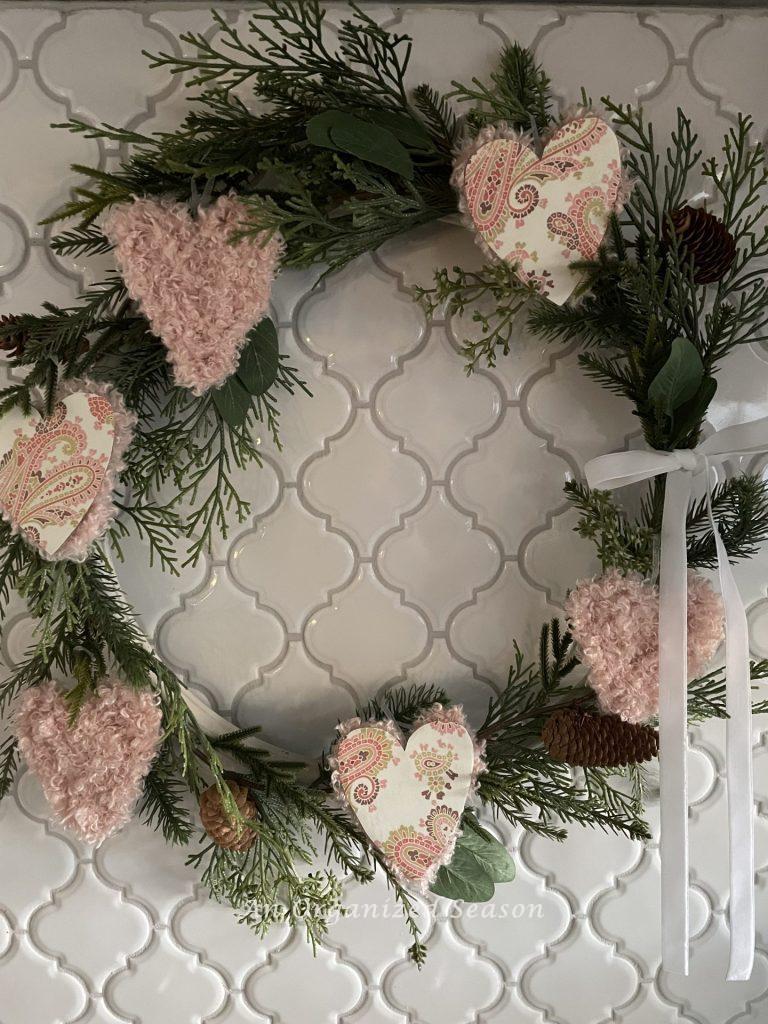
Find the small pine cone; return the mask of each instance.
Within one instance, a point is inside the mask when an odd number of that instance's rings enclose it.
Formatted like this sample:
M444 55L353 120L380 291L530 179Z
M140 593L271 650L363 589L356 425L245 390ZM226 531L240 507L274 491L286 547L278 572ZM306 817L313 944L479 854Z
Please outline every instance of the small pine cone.
M554 712L546 722L542 732L542 743L553 758L574 766L593 767L614 767L643 762L655 757L658 752L658 732L651 727L643 724L626 722L616 715L603 715L571 709L563 709Z
M222 803L221 797L216 786L212 785L201 794L199 807L202 823L206 832L216 845L237 852L243 852L250 848L257 836L253 830L244 826L238 828L237 823L230 820ZM252 819L256 818L256 806L249 796L249 792L246 787L230 781L228 785L238 808L245 818Z
M674 232L682 258L692 261L695 284L708 284L721 280L731 266L736 256L736 244L734 238L719 219L702 208L696 208L685 205L671 212L663 227L664 240L668 245Z
M29 339L29 335L26 329L20 326L19 317L12 315L0 315L0 328L4 328L0 337L0 351L4 351L14 358L22 355L26 344Z

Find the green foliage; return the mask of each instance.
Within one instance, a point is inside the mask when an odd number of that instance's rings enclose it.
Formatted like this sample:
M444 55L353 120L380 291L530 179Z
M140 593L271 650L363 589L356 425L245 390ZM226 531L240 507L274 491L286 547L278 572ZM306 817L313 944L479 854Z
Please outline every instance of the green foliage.
M0 746L0 799L4 798L10 791L19 765L19 754L17 742L15 736L9 734Z
M409 96L404 82L411 48L409 37L388 32L352 4L352 15L339 24L337 50L330 49L322 10L316 0L273 0L249 16L247 33L243 35L220 14L213 14L218 32L182 35L186 57L161 52L151 64L187 76L192 87L202 87L178 130L150 137L107 125L95 128L75 119L64 126L93 138L130 145L132 154L117 171L78 168L89 180L52 219L77 217L79 225L54 242L61 252L97 252L104 244L91 224L110 206L128 199L132 194L169 195L187 201L191 186L212 197L233 190L247 202L250 222L242 227L245 234L280 231L286 243L285 266L310 266L324 261L332 271L397 234L453 212L456 203L449 182L457 124L444 99L425 85ZM266 111L254 114L234 91L250 85Z
M712 508L726 550L732 560L751 557L758 553L760 546L768 537L768 482L759 474L743 474L716 485L712 492ZM715 541L710 526L706 498L693 504L688 514L687 526L688 542L688 562L691 567L715 568L717 564Z
M762 198L768 178L763 147L750 145L751 119L742 115L724 139L722 162L710 157L701 165L722 203L724 223L737 241L737 258L722 280L714 285L696 285L692 267L673 232L664 232L666 220L688 192L690 176L702 158L689 120L681 110L668 148L663 156L641 111L604 99L620 139L629 148L624 165L635 184L623 213L612 221L603 252L595 262L582 265L587 277L587 292L578 307L559 307L540 299L532 306L528 325L548 339L575 340L600 351L585 351L579 360L587 373L634 404L649 445L657 448L690 447L696 443L704 415L714 393L713 373L724 356L742 341L762 339L768 326L768 294L763 261L768 249L768 219ZM688 352L689 388L683 390L672 417L669 408L658 401L659 375L684 350ZM701 366L689 354L695 349Z
M358 711L358 716L366 720L390 718L403 727L409 727L423 713L435 704L445 705L450 703L447 693L442 687L432 684L412 684L408 687L399 687L386 691L383 697L372 699Z
M700 722L712 718L727 718L725 694L726 690L724 667L720 667L697 679L688 683L688 722ZM750 676L753 681L768 678L768 659L750 662ZM752 714L768 714L768 700L764 699L752 703ZM760 687L753 687L755 691Z
M625 514L617 505L611 492L592 489L577 481L568 481L564 488L568 498L580 514L579 522L574 529L582 537L591 541L595 544L603 570L613 567L623 572L635 571L647 576L652 572L654 533L650 527L630 523Z
M397 112L383 111L377 113L376 120L367 121L351 114L335 110L327 110L309 119L306 130L307 141L313 145L345 154L377 167L382 167L408 180L412 180L414 173L413 163L407 149L399 140L382 122L388 120L380 115L388 115L394 119L398 116ZM416 133L410 122L404 117L406 138L413 140ZM425 132L422 136L429 147L429 139Z
M683 337L673 339L667 359L648 387L648 399L664 415L671 418L676 409L688 402L698 393L703 377L704 369L701 357L691 342Z
M189 812L184 803L188 790L185 780L175 773L170 744L166 743L145 779L143 792L138 810L141 820L154 829L160 830L166 842L177 845L187 845L194 833L194 826Z
M533 129L539 133L545 132L551 121L550 110L551 103L550 80L542 68L536 62L531 52L515 43L504 48L500 56L498 67L490 74L490 83L486 85L476 78L472 79L470 87L457 82L452 83L455 90L452 95L460 101L472 103L473 107L469 115L470 124L477 129L488 123L506 122L510 127L525 131Z
M542 628L538 664L528 663L517 646L515 662L510 669L506 688L498 698L491 701L486 719L478 734L486 743L487 770L479 778L479 796L492 812L527 830L561 841L567 835L562 823L578 823L628 835L633 838L649 838L649 832L641 816L642 806L638 793L628 793L613 780L632 773L633 769L587 769L581 783L575 780L568 766L551 758L541 744L540 736L544 724L553 710L567 707L594 708L594 694L588 687L570 684L567 680L578 664L569 633L561 634L560 622L556 619Z
M480 271L467 271L458 266L453 267L453 278L446 267L435 271L433 288L414 287L414 296L430 317L443 313L447 318L471 315L471 321L479 325L482 333L479 340L463 339L462 354L466 357L468 374L482 361L490 367L495 366L499 348L504 356L509 353L519 312L534 293L532 287L522 284L509 264L500 262L485 265Z
M456 843L453 855L449 863L440 867L430 889L437 895L467 902L485 902L493 896L496 884L512 881L515 876L515 864L506 847L490 833L478 825L468 814L464 828Z

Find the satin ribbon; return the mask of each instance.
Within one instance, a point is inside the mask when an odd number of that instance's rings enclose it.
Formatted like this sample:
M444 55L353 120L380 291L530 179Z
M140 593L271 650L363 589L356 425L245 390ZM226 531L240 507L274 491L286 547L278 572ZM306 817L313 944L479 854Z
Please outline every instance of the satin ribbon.
M711 506L711 468L731 458L768 452L768 417L718 430L693 450L657 451L625 451L595 458L584 467L590 488L611 490L665 475L666 481L661 534L659 596L659 748L660 770L662 951L664 969L677 973L688 974L689 917L688 908L689 861L688 856L687 730L687 576L686 519L694 475L705 472L708 515L714 536L726 631L726 773L728 800L730 880L730 957L727 980L745 980L750 977L754 958L755 924L751 693L747 618Z

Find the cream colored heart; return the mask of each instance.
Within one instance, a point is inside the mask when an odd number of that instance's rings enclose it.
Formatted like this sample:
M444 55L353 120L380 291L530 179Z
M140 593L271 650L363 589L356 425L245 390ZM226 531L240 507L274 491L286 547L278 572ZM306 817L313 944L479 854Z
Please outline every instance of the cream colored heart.
M518 277L561 306L577 287L582 275L572 267L573 262L595 259L607 227L609 215L620 206L621 180L620 148L617 137L605 120L591 113L565 122L548 140L540 157L520 138L500 130L499 136L479 146L464 166L462 190L467 211L481 239L494 255L515 266Z
M462 813L472 788L475 765L475 747L470 733L455 712L436 710L412 733L405 747L397 730L389 723L367 723L351 729L338 742L335 749L336 783L367 835L382 853L392 871L406 884L414 884L423 889L433 880L439 866L450 860L460 827Z
M46 556L54 556L71 537L101 492L114 444L114 409L107 399L97 394L75 392L57 403L52 416L44 417L34 410L28 416L16 407L0 418L0 513Z

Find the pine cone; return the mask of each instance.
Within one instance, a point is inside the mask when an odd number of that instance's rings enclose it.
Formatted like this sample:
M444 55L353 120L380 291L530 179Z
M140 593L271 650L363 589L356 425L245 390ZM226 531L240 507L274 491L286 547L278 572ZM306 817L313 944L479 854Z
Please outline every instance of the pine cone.
M664 241L669 244L673 233L677 240L681 257L692 262L695 284L707 284L721 280L732 264L736 255L736 244L734 238L719 219L702 208L695 208L685 205L671 212L663 227Z
M646 761L658 754L658 732L650 726L626 722L616 715L604 715L571 709L554 711L544 726L541 739L546 749L553 758L574 766L593 767L614 767Z
M0 336L0 351L4 351L14 358L22 355L26 344L29 339L29 335L26 329L22 327L19 322L19 317L12 315L0 315L0 328L6 328ZM7 330L7 328L11 328L15 325L17 330Z
M215 844L223 848L239 852L245 852L255 842L256 834L252 829L242 826L238 829L237 824L231 821L227 814L216 786L212 785L201 794L199 806L202 823L206 832ZM236 804L243 816L249 819L256 818L256 804L249 798L249 789L229 780L228 784Z

